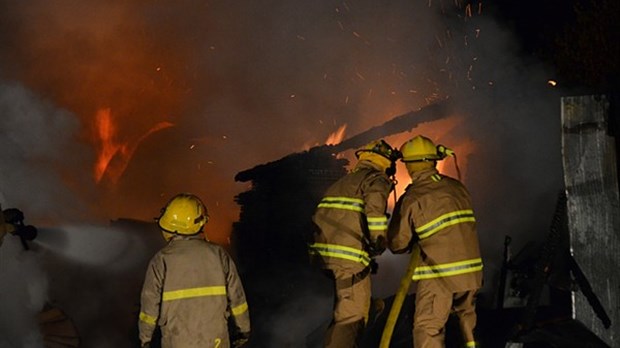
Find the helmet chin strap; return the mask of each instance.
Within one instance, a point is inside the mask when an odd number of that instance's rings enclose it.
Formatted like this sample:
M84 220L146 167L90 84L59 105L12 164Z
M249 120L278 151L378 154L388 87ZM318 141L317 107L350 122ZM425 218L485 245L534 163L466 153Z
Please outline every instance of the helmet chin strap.
M390 167L386 169L386 173L391 181L392 182L392 186L391 191L393 192L394 202L394 206L396 206L397 201L396 186L398 182L395 176L396 172L396 164L393 160L392 163Z

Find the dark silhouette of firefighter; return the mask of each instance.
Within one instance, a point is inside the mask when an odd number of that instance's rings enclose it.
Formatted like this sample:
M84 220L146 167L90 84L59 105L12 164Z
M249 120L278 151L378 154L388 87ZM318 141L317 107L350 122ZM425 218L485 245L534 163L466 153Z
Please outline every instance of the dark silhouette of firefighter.
M162 347L216 347L220 348L241 347L248 341L250 332L250 319L244 290L235 265L228 253L221 247L208 241L203 233L203 227L208 221L209 217L206 207L196 195L182 193L172 198L167 204L158 220L158 224L167 243L151 260L147 270L141 296L141 309L139 317L139 337L143 347L149 347L157 324L161 330ZM229 323L233 327L233 331L229 336Z
M402 145L401 149L402 157L412 181L397 203L388 230L388 246L393 253L404 253L410 251L415 243L420 249L420 262L415 269L412 280L417 281L414 318L413 339L415 348L427 348L444 347L444 327L452 311L458 317L465 346L469 348L478 347L473 333L476 323L475 300L482 281L482 264L474 214L469 193L460 181L441 174L436 169L436 162L454 154L453 151L441 145L436 146L428 137L416 136Z
M367 321L371 298L371 287L370 274L374 264L373 257L382 254L386 247L388 219L386 212L388 197L394 186L395 162L399 157L399 153L384 140L372 142L356 152L358 161L354 169L329 187L317 207L313 220L318 228L309 250L334 281L335 289L335 301L332 320L325 338L325 347L345 348L358 346Z
M37 228L31 225L26 225L24 222L25 217L21 210L14 208L3 209L0 205L0 245L2 245L5 235L10 234L19 237L24 250L29 250L28 241L34 240L38 234Z

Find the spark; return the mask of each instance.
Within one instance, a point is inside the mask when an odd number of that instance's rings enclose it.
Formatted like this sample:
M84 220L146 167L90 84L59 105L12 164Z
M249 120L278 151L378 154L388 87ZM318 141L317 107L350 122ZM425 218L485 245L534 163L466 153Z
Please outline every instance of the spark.
M548 86L549 85L553 87L555 87L557 84L558 83L554 80L548 80L547 84L548 82Z

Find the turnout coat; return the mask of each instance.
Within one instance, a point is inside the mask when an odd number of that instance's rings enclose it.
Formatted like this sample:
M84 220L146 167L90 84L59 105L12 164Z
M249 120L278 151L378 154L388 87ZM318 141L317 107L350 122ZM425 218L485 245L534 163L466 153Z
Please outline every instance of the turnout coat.
M228 322L230 317L236 332L250 334L250 319L245 294L233 260L222 247L205 240L200 236L176 236L152 258L147 270L141 296L141 311L139 317L139 334L142 344L150 342L156 325L160 326L162 334L162 347L202 347L227 348L231 345L228 330Z
M395 253L402 253L408 251L414 243L418 243L421 251L420 265L415 269L413 280L440 280L451 292L457 292L480 289L482 281L482 262L473 209L468 191L458 180L439 174L435 168L412 173L412 182L398 201L388 229L388 247Z

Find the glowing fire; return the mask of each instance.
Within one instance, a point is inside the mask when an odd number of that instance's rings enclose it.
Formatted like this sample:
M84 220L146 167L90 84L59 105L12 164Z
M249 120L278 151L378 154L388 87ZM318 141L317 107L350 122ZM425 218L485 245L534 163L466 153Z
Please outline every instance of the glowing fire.
M117 129L112 117L111 109L105 108L97 111L95 119L95 123L98 151L98 155L94 169L94 179L99 184L105 175L112 183L116 183L124 172L135 151L140 143L151 134L160 130L174 126L171 122L161 122L155 125L135 141L131 142L120 142L116 139L117 135Z
M325 143L327 145L335 145L340 143L344 139L345 133L347 126L347 124L343 124L345 125L340 126L336 132L330 134L326 140Z
M467 160L476 150L476 143L471 139L455 139L451 134L455 129L462 126L466 119L458 115L431 122L420 124L409 132L405 132L389 136L384 138L392 146L398 148L406 141L417 135L424 135L432 139L437 144L442 144L455 151L462 181L466 181L467 177ZM396 179L398 183L395 189L397 197L403 194L405 189L411 180L404 163L398 160L397 165ZM443 160L437 162L437 168L439 172L454 178L458 178L454 157L448 157ZM347 155L352 167L356 162L351 152ZM395 203L391 196L388 202L389 210L393 209Z

